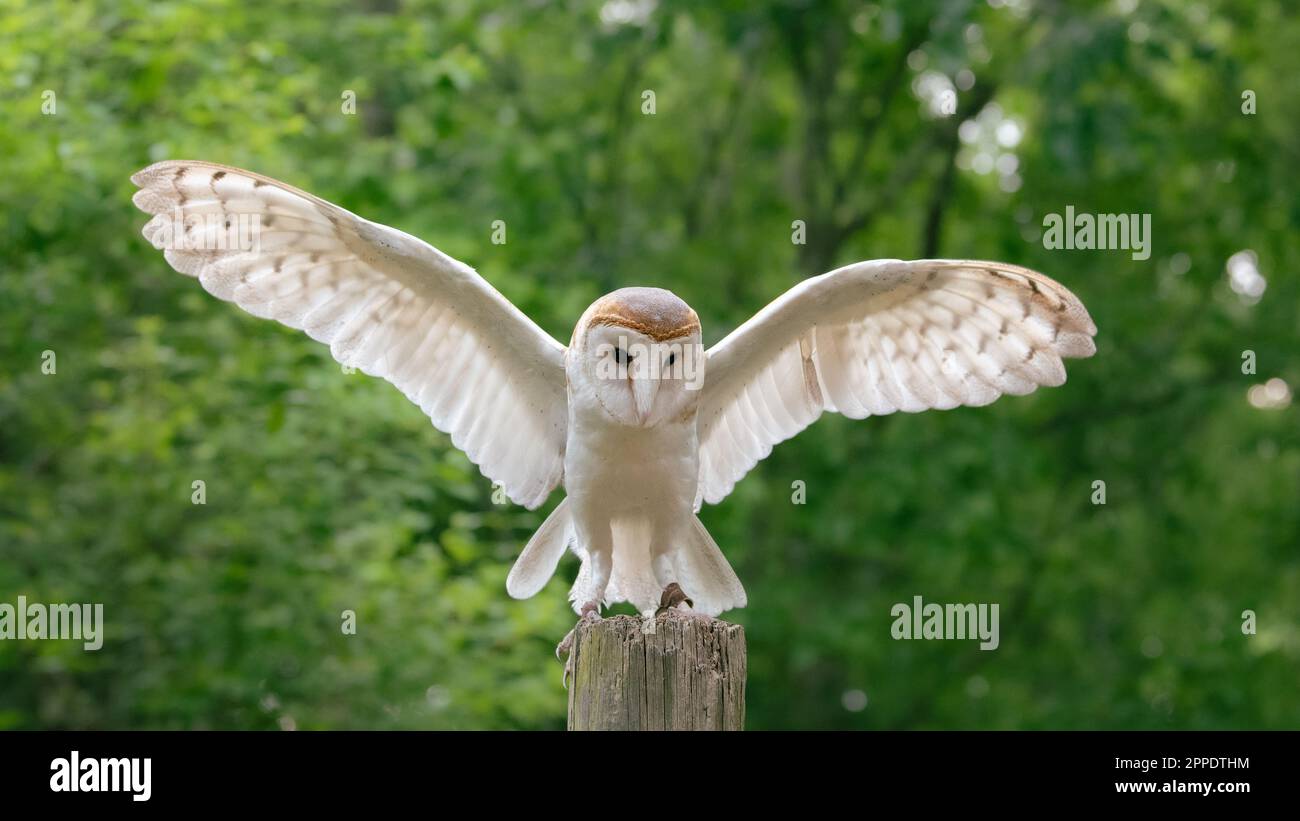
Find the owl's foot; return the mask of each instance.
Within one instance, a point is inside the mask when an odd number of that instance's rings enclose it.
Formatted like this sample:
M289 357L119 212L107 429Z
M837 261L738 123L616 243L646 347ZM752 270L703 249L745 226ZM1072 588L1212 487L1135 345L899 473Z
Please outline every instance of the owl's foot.
M590 601L581 606L579 620L556 647L556 654L557 660L561 660L561 653L566 654L562 676L562 684L567 690L567 679L572 671L572 656L571 652L578 628L585 622L592 622L600 620L599 609L599 603L595 601Z
M561 653L569 653L572 647L578 627L584 622L601 620L598 602L590 601L581 606L578 622L573 627L556 647L556 654L557 660L561 658Z

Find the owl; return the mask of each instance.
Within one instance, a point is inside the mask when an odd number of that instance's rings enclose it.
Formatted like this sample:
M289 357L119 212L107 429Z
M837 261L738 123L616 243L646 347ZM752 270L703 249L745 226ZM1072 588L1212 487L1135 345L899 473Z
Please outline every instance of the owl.
M248 171L200 161L165 161L134 174L134 204L152 216L143 232L176 271L195 277L208 292L259 317L274 319L328 345L335 360L393 383L512 500L534 510L563 484L565 496L528 541L509 574L506 591L516 598L530 597L545 587L567 549L582 560L569 597L581 619L597 619L603 606L626 601L648 616L665 607L711 617L746 604L745 589L697 515L704 503L719 504L755 464L828 411L853 418L988 404L1003 394L1021 395L1066 381L1063 358L1092 356L1096 329L1080 299L1054 280L1025 268L997 262L887 259L856 263L800 282L706 351L697 312L670 291L649 287L623 288L600 298L579 318L567 347L553 339L468 266L400 230L373 223L297 188Z

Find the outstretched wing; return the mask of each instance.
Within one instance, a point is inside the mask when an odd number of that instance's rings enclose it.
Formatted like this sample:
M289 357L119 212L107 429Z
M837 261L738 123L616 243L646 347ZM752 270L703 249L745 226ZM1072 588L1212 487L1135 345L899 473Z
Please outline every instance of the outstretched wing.
M1057 386L1067 379L1061 358L1092 356L1096 328L1082 303L1066 288L1040 273L1003 263L947 260L879 260L854 264L802 282L781 296L709 350L698 427L701 446L700 482L696 504L721 502L735 485L776 444L797 434L827 410L853 417L989 404L1001 394L1026 395L1041 385Z
M260 317L273 318L327 344L337 361L390 381L423 410L513 500L530 508L540 505L562 477L567 409L563 348L469 267L408 234L367 220L289 185L240 169L197 161L166 161L135 173L135 205L153 216L143 232L177 271L197 277L207 291Z

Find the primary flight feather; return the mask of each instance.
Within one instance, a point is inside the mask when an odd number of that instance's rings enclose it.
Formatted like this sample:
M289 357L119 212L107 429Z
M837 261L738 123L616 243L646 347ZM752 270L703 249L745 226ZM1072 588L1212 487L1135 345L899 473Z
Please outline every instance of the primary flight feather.
M368 221L299 189L248 171L199 161L166 161L135 173L135 205L153 216L143 232L177 271L197 277L207 291L260 317L273 318L327 344L336 360L392 382L515 502L536 509L562 483L567 495L527 544L506 582L511 596L530 597L547 584L566 548L583 560L570 597L581 615L596 618L601 606L626 600L648 615L674 604L711 616L746 604L744 588L695 514L704 502L717 503L775 446L831 410L853 418L988 403L1005 393L1018 395L1066 381L1062 358L1091 356L1096 329L1082 303L1062 285L1036 272L1003 263L945 260L860 262L799 283L705 353L696 312L668 290L628 287L598 299L579 320L567 349L554 340L469 267L406 233Z

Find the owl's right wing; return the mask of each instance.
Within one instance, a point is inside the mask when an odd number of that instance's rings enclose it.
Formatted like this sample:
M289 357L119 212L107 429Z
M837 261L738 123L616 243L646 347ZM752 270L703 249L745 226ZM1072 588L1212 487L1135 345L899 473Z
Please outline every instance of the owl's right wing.
M166 161L136 173L134 204L153 216L143 233L177 271L197 277L207 291L257 316L277 320L329 345L334 359L395 384L513 500L530 508L538 507L562 478L567 408L564 349L471 268L402 231L371 222L292 186L237 168L196 161Z
M797 434L827 410L853 417L989 404L1002 394L1021 395L1066 381L1062 358L1092 356L1096 328L1080 300L1065 287L1040 273L1005 263L952 260L877 260L855 264L800 282L709 350L699 414L700 478L697 502L717 503L776 444Z

